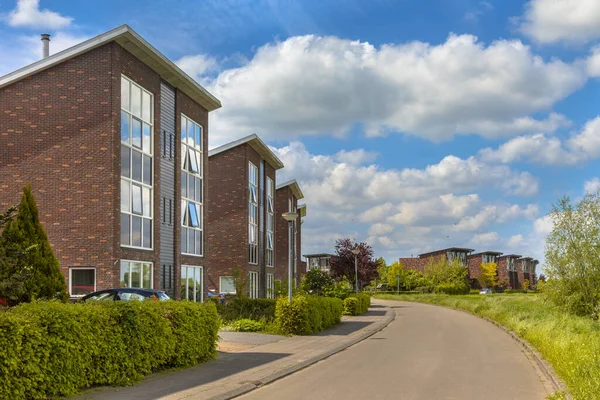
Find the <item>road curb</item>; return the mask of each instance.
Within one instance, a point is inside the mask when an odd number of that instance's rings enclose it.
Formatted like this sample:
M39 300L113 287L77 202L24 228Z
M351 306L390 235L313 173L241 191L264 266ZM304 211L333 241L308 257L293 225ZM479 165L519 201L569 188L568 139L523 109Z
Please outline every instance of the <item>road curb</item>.
M209 398L208 400L228 400L242 395L280 379L305 368L329 357L342 351L364 340L385 328L390 323L395 319L395 314L394 310L387 306L383 306L387 309L385 317L382 320L360 330L352 339L330 348L315 356L294 365L290 367L284 368L269 375L258 381L245 383L237 388Z
M526 350L532 357L536 365L545 377L547 378L555 392L563 392L566 400L572 400L572 396L566 391L567 387L565 383L559 378L550 364L546 362L540 354L525 340L521 338L515 333L499 323L493 320L466 310L445 305L417 302L416 303L429 305L438 307L442 307L462 312L479 318L491 323L501 329ZM410 301L402 300L388 300L391 301L402 301L410 303Z

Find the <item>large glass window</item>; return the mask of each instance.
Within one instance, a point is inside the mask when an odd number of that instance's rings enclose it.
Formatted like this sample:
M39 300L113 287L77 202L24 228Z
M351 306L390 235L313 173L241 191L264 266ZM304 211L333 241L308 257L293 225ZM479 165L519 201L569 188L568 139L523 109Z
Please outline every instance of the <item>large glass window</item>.
M181 271L181 296L182 300L187 300L197 302L203 302L203 268L194 266L182 266Z
M152 144L153 122L153 95L122 75L121 80L121 212L121 245L129 247L152 249L153 189L153 153Z
M266 193L267 204L266 223L266 233L267 237L266 244L266 267L274 267L274 197L275 193L273 180L267 176Z
M222 293L232 294L236 294L235 279L231 276L220 276L219 281L220 285L219 292Z
M259 276L258 272L249 271L249 296L254 299L259 297Z
M151 289L153 286L153 264L149 262L127 261L121 261L120 282L120 287L146 288Z
M70 296L83 296L96 291L96 272L94 268L70 268L69 271L69 290Z
M272 273L268 273L266 274L267 280L267 298L269 298L274 299L275 297L274 275L273 273Z
M202 126L183 115L181 117L181 172L181 216L182 220L181 247L182 253L193 255L203 255L203 175L202 171L203 159L203 151L202 147L203 133Z
M248 213L249 223L249 264L258 264L258 169L253 163L249 162L248 174L249 180L248 193L249 199L249 209Z

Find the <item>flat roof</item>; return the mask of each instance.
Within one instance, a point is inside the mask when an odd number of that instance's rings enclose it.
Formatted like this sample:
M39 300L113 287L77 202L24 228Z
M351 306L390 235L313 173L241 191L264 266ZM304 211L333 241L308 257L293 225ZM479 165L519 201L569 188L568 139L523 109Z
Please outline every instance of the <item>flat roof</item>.
M472 256L488 254L499 256L503 254L502 252L490 251L482 251L484 252L475 253L470 255L472 258Z
M301 218L306 216L307 214L307 209L306 204L302 204L297 207L298 210Z
M420 257L442 252L450 251L467 252L473 252L474 250L475 249L463 248L456 247L453 247L449 248L441 249L425 253L419 254L418 256Z
M278 190L289 186L293 193L295 197L299 200L304 198L303 192L301 190L299 185L295 179L290 180L277 185L276 190Z
M509 258L507 257L516 258L521 258L521 255L515 254L505 254L507 255L503 255L498 258Z
M112 41L116 42L143 62L156 72L171 85L181 90L209 111L212 111L221 107L221 102L175 64L151 45L130 27L125 24L45 58L39 60L31 64L0 77L0 88L7 86L85 53Z
M209 151L209 157L222 153L244 144L248 144L266 161L276 170L283 168L284 164L262 140L255 133L220 146Z
M523 257L518 260L525 260L523 261L532 260L534 259L531 257Z
M328 257L335 256L334 254L322 253L319 253L315 254L310 254L304 255L302 256L306 258L319 257Z

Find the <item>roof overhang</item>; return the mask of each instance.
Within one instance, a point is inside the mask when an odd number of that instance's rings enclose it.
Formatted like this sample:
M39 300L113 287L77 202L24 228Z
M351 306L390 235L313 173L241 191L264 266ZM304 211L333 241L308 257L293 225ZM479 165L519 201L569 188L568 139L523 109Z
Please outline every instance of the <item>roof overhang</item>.
M432 255L433 254L445 252L450 251L461 252L465 252L469 253L474 251L474 249L464 248L452 247L450 248L442 249L429 252L425 253L419 254L419 257L424 256Z
M306 204L301 204L303 205L298 206L298 212L301 218L306 217L307 213L307 209Z
M523 257L518 260L520 261L531 261L529 260L533 261L533 258L531 257Z
M310 254L304 255L302 256L306 258L323 257L331 257L336 255L325 253L318 253L316 254Z
M213 149L209 151L209 157L222 153L244 144L248 144L252 148L266 161L276 170L283 168L284 164L273 152L256 134L253 134L228 143Z
M151 45L127 25L122 25L116 28L43 59L22 68L0 77L0 88L7 86L87 52L110 42L114 41L130 52L155 71L166 81L173 86L181 90L191 98L209 111L212 111L221 107L220 101L211 94L170 60Z
M498 258L521 258L521 255L515 254L505 254L507 255L503 255Z
M481 252L469 255L471 256L471 257L479 255L488 255L500 256L504 253L500 252L490 251L484 251L482 252Z
M287 181L278 185L276 189L278 190L286 187L290 187L294 196L295 196L297 200L303 199L304 197L299 185L295 179L294 179Z

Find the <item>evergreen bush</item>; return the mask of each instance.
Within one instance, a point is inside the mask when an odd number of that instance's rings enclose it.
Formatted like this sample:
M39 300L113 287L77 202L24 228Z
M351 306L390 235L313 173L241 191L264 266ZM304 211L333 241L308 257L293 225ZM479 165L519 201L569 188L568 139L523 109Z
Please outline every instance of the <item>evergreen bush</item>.
M277 300L276 309L276 320L280 330L285 334L308 335L324 330L339 323L341 319L343 308L342 300L336 298L332 298L317 296L300 295L293 298L291 304L287 298L281 298Z

